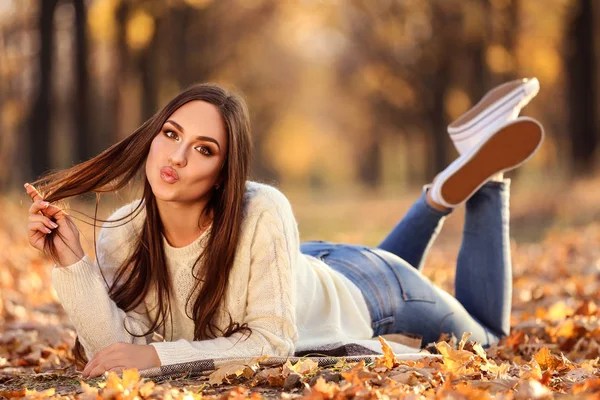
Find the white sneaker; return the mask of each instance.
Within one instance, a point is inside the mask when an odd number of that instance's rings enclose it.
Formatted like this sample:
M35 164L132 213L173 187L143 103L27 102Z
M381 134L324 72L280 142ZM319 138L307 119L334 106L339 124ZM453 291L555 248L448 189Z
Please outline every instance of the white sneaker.
M466 153L491 131L496 130L507 122L514 120L522 109L539 91L539 82L536 77L529 79L520 79L507 82L492 89L474 106L448 126L448 132L460 155Z
M467 152L461 155L435 178L430 188L431 198L437 203L448 208L453 208L463 203L494 175L516 168L526 162L539 148L544 138L544 130L542 126L537 120L527 117L520 117L502 125L495 131L488 131L481 141Z

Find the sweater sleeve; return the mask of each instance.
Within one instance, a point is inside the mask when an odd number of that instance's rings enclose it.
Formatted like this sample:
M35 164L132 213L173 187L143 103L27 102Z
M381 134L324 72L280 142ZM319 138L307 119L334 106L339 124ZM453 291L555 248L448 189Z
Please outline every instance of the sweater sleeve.
M122 238L124 229L102 227L97 242L97 262L93 262L87 254L77 263L64 267L55 266L52 271L52 282L59 299L76 330L80 341L84 348L88 358L92 357L96 352L113 343L118 342L145 344L150 340L150 335L143 337L135 336L144 334L148 329L149 323L145 313L138 313L134 311L126 312L118 308L114 301L109 297L107 284L111 283L113 274L123 260L128 247L123 245L127 242ZM107 279L106 284L101 274L99 264Z
M156 349L162 365L167 365L198 360L228 357L249 357L261 355L282 356L292 355L298 338L295 320L295 303L293 281L293 275L299 251L299 242L296 224L290 209L282 211L276 208L262 212L258 218L250 250L250 270L248 286L248 294L245 317L241 323L246 323L252 331L250 336L240 331L230 336L198 341L179 340L174 342L157 342L152 344Z

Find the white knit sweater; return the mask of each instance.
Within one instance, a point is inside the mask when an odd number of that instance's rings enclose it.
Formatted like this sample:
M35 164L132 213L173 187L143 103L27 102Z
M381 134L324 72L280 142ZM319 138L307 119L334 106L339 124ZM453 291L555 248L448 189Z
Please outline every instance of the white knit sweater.
M164 250L174 292L171 301L172 318L157 332L141 338L130 335L146 333L157 298L151 293L137 309L127 313L117 307L110 298L99 268L87 255L77 263L66 267L54 267L52 274L54 287L77 332L88 357L112 343L121 342L153 345L156 349L162 365L212 358L262 355L281 356L292 355L295 350L308 349L322 344L358 339L370 339L373 333L369 312L361 292L351 281L319 260L301 253L297 224L288 200L281 192L270 186L248 181L244 202L244 215L239 243L229 281L224 306L235 322L246 323L253 330L249 338L240 340L245 334L240 333L208 340L194 341L194 322L186 315L185 306L193 286L192 265L204 248L210 229L192 243L182 248L171 247L163 236ZM109 283L113 280L115 270L131 252L145 217L143 206L140 214L122 226L123 222L105 224L98 236L96 257ZM140 200L119 208L108 220L114 220L128 214ZM217 325L224 329L228 322L227 314L218 314ZM193 301L189 301L187 314L191 315Z

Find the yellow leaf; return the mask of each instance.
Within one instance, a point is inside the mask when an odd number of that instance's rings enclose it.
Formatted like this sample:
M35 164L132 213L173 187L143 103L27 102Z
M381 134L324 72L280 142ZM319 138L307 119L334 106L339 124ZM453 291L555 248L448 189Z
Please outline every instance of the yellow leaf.
M123 388L121 380L116 372L112 371L105 373L105 388L108 389L113 389L119 391L121 391L125 388Z
M290 374L290 372L295 372L302 375L308 374L313 372L318 369L318 363L310 359L302 359L295 363L297 364L292 365L289 359L284 366L283 371L283 375L286 376Z
M573 315L574 311L573 309L566 305L566 302L560 301L551 306L548 310L546 315L546 319L553 321L561 321L565 320L569 316Z
M571 338L577 336L577 331L575 323L573 319L567 319L556 327L553 333L553 336L560 337Z
M152 394L154 390L155 384L153 381L147 381L141 386L139 390L139 394L144 398L148 397Z
M480 343L477 343L473 345L473 351L484 360L487 360L487 355L485 351Z
M122 384L124 388L129 388L136 387L138 384L140 380L140 375L137 369L133 368L134 369L127 369L122 372Z
M55 395L55 390L54 388L50 388L41 392L39 392L35 390L30 390L26 389L25 394L25 396L29 399L44 399Z
M378 366L381 365L385 366L388 369L392 369L397 361L394 353L391 347L383 337L379 336L378 338L382 346L383 356L378 358L377 361Z
M472 361L475 355L469 351L463 350L456 350L451 347L445 342L436 342L436 347L442 355L445 368L454 374L470 373L474 369L466 365Z
M471 333L469 332L464 332L458 345L458 350L463 350L465 345L466 344L468 339L471 335Z

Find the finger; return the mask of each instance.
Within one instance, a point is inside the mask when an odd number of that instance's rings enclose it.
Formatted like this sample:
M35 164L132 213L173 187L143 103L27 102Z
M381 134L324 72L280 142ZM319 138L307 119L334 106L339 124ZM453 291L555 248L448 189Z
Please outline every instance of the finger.
M30 245L37 249L42 250L45 240L47 234L45 232L41 232L37 230L36 230L29 232L28 237L28 238Z
M29 221L32 222L40 222L44 224L47 227L51 229L57 228L60 226L59 225L48 218L46 216L38 214L33 214L29 216Z
M29 213L32 214L36 214L40 212L41 211L45 211L50 205L49 203L42 200L37 200L32 203L32 204L29 209Z
M89 377L90 372L96 368L99 364L99 360L101 360L94 357L87 363L83 371L82 372L82 376L86 378Z
M112 368L119 367L124 367L124 358L122 354L118 353L111 353L110 355L101 358L92 363L93 362L88 363L83 373L82 373L84 377L92 377L101 375L105 372Z
M106 373L106 368L102 365L101 364L96 366L88 372L89 373L82 375L86 378L94 378L103 375L105 371Z
M28 229L30 233L30 237L33 233L40 231L39 232L46 234L48 234L52 232L52 230L44 225L43 223L38 221L39 222L30 222L28 225Z
M83 377L92 370L99 364L112 352L113 352L117 344L118 343L114 343L99 351L91 358L84 369L83 373Z
M43 198L34 186L28 183L25 183L24 186L27 193L32 199L33 201L42 200L43 200Z
M54 205L51 204L43 211L45 215L55 218L57 221L67 216L68 215L65 211L58 207Z
M119 366L107 370L107 372L111 372L122 373L126 368L123 366Z
M97 377L102 375L106 372L111 371L123 371L126 367L121 360L112 360L107 363L103 363L97 366L90 372L88 377L91 378Z
M56 206L52 205L47 202L44 202L42 197L35 187L27 183L24 185L27 192L30 196L34 202L34 204L37 202L42 205L42 210L38 210L34 212L32 210L30 207L30 213L37 213L38 212L43 210L44 214L55 218L59 218L67 215L63 210Z

